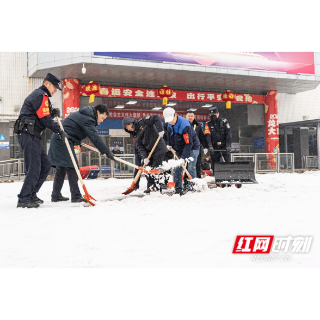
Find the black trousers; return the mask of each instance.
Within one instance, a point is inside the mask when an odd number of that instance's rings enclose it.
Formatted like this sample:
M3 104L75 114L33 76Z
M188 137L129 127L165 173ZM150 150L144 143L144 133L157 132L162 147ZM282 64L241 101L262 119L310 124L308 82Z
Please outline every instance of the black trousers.
M75 169L73 168L60 167L56 167L56 172L53 185L52 198L57 198L62 196L61 192L64 182L66 174L68 175L69 186L71 195L71 200L75 199L80 198L82 197L78 184L78 177Z
M165 154L162 154L154 158L152 157L151 156L150 161L148 165L149 166L153 168L157 168L158 167L162 164ZM155 186L155 177L152 175L146 175L147 181L147 187Z
M47 156L42 147L40 138L25 132L18 133L18 141L23 151L24 156L25 176L24 182L18 198L22 202L28 202L32 196L35 196L40 189L47 177L49 173L51 168L51 164Z
M230 162L231 158L230 153L226 152L222 152L221 153L219 152L216 151L216 152L210 154L211 158L211 168L213 171L214 173L214 163L216 162L220 162L221 154L222 153L222 154L224 158L225 162Z
M141 158L140 154L136 153L135 154L135 163L137 166L141 166ZM135 188L138 189L139 189L140 178L139 178L136 184ZM138 169L137 169L135 169L134 174L134 179L139 171Z
M197 159L196 168L197 178L201 178L201 149L200 147L199 154Z

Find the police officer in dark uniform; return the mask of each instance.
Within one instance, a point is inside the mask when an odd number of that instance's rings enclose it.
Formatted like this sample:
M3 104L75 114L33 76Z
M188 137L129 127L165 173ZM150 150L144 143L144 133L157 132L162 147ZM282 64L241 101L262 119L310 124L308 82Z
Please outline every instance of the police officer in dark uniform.
M214 163L220 161L221 153L224 158L225 162L230 162L231 142L231 129L228 120L223 118L219 117L219 113L218 108L215 106L209 109L209 113L211 120L206 122L204 134L209 147L210 155L211 157L212 169L214 172ZM227 150L225 151L215 151L213 150Z
M28 208L36 208L44 201L37 197L37 193L46 179L51 167L51 164L41 144L41 132L47 128L58 134L63 141L68 136L64 131L60 129L59 125L53 121L53 117L60 115L60 109L52 109L51 103L49 99L58 89L61 90L60 86L60 80L49 72L45 78L42 86L32 92L25 100L21 109L19 117L16 121L14 127L14 133L18 134L18 141L24 153L25 179L22 188L18 197L18 202L17 207Z

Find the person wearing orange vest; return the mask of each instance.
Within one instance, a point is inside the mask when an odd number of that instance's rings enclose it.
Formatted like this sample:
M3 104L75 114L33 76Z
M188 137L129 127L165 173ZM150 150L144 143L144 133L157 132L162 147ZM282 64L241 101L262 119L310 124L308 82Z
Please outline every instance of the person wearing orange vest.
M60 80L49 72L45 78L42 86L32 92L25 100L22 106L19 116L14 125L14 133L18 134L18 141L24 153L25 179L22 188L18 197L18 202L17 207L26 208L36 208L44 202L36 196L48 175L51 168L51 164L41 144L41 132L48 128L59 135L64 142L65 137L68 137L67 133L60 129L59 125L53 121L53 118L60 115L60 109L52 109L51 103L49 98L53 96L58 90L62 90L60 86Z

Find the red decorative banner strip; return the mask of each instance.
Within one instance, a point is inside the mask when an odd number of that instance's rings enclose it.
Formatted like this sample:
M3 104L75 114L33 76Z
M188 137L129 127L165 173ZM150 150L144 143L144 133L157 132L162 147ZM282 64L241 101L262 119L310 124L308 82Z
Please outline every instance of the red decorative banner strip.
M121 87L117 87L101 86L99 92L94 95L102 97L118 98L139 99L148 99L150 100L161 99L157 93L157 89L135 88ZM181 101L214 102L223 102L222 97L223 93L209 92L185 91L177 90L173 90L173 95L167 99L170 101ZM265 96L263 95L239 94L234 94L236 95L234 103L257 104L263 104ZM88 95L81 89L81 94L84 96Z

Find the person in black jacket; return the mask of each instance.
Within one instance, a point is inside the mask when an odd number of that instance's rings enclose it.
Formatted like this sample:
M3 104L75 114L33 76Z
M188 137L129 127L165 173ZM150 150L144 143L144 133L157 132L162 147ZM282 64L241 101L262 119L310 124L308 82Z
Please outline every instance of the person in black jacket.
M88 137L95 147L99 150L101 154L106 154L109 159L114 160L113 154L101 139L97 131L96 126L105 119L106 119L109 112L105 105L98 105L94 107L85 106L80 108L80 110L72 113L62 121L62 124L69 137L68 140L74 157L77 162L74 150L74 145L81 145L81 141L87 137ZM61 191L64 181L67 172L71 196L71 202L87 202L81 195L78 184L78 177L67 148L65 144L60 140L56 134L53 134L48 155L52 165L56 170L51 198L52 202L65 201L70 199L62 196Z
M135 162L138 165L142 164L141 163L141 156L139 150L137 146L136 141L137 136L142 129L143 128L138 125L138 120L133 118L125 117L122 121L122 126L126 132L130 134L131 139L132 137L133 148L134 146ZM136 181L135 190L139 190L140 179L140 178ZM139 171L140 170L136 169L134 171L134 177L136 177L136 176ZM126 129L128 125L129 129L130 126L130 130Z
M193 128L196 132L201 145L203 146L205 154L207 153L208 149L208 144L206 140L201 126L197 121L195 118L194 109L188 109L186 113L186 119L189 120L190 123ZM196 169L197 174L197 178L201 178L201 148L199 151L199 154L197 158Z
M48 73L45 78L42 86L32 92L25 100L22 106L19 116L14 125L14 133L18 134L18 141L23 151L24 157L25 172L26 174L22 188L18 197L18 202L17 207L28 208L35 208L44 202L36 196L47 177L51 168L50 162L41 144L41 132L48 128L59 135L59 139L63 145L64 138L68 136L64 131L60 129L59 125L53 121L53 117L60 114L60 109L53 109L49 97L52 97L57 91L57 89L61 90L60 85L60 80L50 73Z
M224 158L225 162L230 162L231 142L231 138L232 138L230 125L227 119L221 118L219 115L218 107L214 106L209 109L209 113L211 120L206 122L204 134L209 147L210 154L211 158L212 169L214 172L214 163L220 161L221 153ZM221 152L218 150L222 150Z
M115 154L121 154L121 151L118 145L117 146L116 144L114 149L112 149L112 153Z
M122 125L126 132L129 132L132 137L135 138L135 145L140 155L141 159L141 165L145 164L151 167L155 168L161 165L164 158L165 153L168 151L166 145L165 141L163 139L164 131L161 120L158 114L144 117L139 120L127 117L122 120ZM147 174L147 190L144 192L149 193L153 186L153 189L158 190L158 187L155 180L153 176ZM156 147L150 159L148 160L148 156L154 145L159 136L162 136Z
M201 169L204 170L210 170L211 168L211 164L210 157L206 157L205 159L201 160Z

